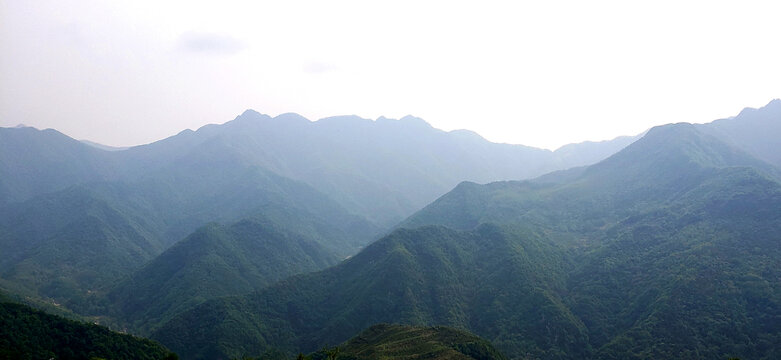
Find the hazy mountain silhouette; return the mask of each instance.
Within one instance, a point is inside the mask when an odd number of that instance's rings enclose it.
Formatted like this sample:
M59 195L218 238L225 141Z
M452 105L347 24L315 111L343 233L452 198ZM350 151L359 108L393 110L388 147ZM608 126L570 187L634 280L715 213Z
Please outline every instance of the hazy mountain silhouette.
M53 193L40 195L22 203L8 205L0 210L0 245L5 256L0 261L0 276L19 287L54 299L77 311L90 313L96 311L89 295L103 292L197 228L211 221L232 222L252 214L263 214L298 231L316 234L315 239L330 258L351 255L371 239L377 231L368 221L349 213L329 198L308 186L255 167L237 166L219 154L212 164L200 156L198 163L189 163L185 159L133 183L105 182L79 185ZM305 219L292 224L291 219Z
M553 152L519 145L495 144L466 129L449 132L434 129L423 120L409 116L398 120L380 118L374 121L352 116L331 117L312 122L296 114L284 114L274 118L249 110L234 120L221 125L207 125L195 131L186 130L175 136L149 144L121 150L106 151L69 138L53 130L39 131L31 128L2 129L3 150L0 154L0 173L4 174L0 189L0 203L25 200L33 196L64 189L68 186L102 180L133 182L170 167L177 162L186 161L199 165L200 157L208 158L228 154L243 165L261 167L282 176L305 182L331 197L353 213L361 214L382 227L391 226L464 180L479 182L530 178L555 170L594 163L610 155L630 142L634 138L622 137L609 142L572 144Z
M699 125L703 130L712 134L762 160L781 168L781 152L777 149L781 149L781 139L777 135L781 133L781 99L775 99L760 109L747 108L741 111L737 116L726 119L717 120L707 124Z
M77 141L55 130L49 129L41 131L30 127L16 127L14 128L0 128L0 205L25 200L37 195L63 189L72 185L105 179L115 172L115 167L110 155L105 152Z
M533 176L563 163L549 163L553 152L521 146L490 143L474 133L464 130L445 133L416 118L366 120L356 117L335 117L312 122L292 113L273 118L250 111L223 125L209 125L146 145L108 152L72 139L56 131L23 127L0 130L0 243L5 256L0 261L0 275L6 288L50 298L80 312L102 312L103 305L95 304L94 297L200 227L214 221L227 224L257 213L286 213L306 221L329 256L344 257L355 253L381 230L417 210L465 178L480 181ZM274 220L294 230L304 222L292 224L277 216Z

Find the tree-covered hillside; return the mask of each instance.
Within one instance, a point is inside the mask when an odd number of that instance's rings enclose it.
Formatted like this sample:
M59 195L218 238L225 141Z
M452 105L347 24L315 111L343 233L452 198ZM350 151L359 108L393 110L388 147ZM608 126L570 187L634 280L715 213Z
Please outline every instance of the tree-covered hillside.
M470 329L491 341L501 349L523 349L541 356L564 351L585 354L588 344L583 325L564 308L557 294L561 281L560 255L554 247L528 231L508 232L494 226L487 225L473 231L462 232L440 227L425 227L414 230L400 230L373 244L353 258L323 272L293 277L247 297L223 299L209 302L177 317L155 332L152 336L187 358L208 358L262 353L267 345L287 351L313 351L326 344L339 343L372 324L383 322L396 322L421 325L440 324ZM550 318L555 324L524 320L536 314ZM552 334L561 334L556 338L548 336Z
M441 360L447 359L460 360L499 360L506 359L490 343L465 331L441 326L429 327L418 327L390 324L378 324L369 328L337 347L312 354L312 359L327 359L330 355L338 360L357 359L375 360L386 359L424 359Z
M228 224L260 213L295 232L305 233L327 250L328 255L343 258L354 254L384 230L465 178L482 181L529 176L567 165L552 160L552 152L526 147L492 143L469 131L442 132L415 118L367 120L354 117L338 117L312 122L290 113L273 118L249 111L230 122L181 133L155 143L110 152L76 141L54 130L39 130L24 127L0 129L0 252L0 288L38 298L37 303L56 303L84 315L104 316L109 304L101 298L109 289L197 229L211 222ZM282 272L267 278L277 279L288 272Z
M203 227L175 245L133 274L130 278L119 283L108 295L109 301L117 311L116 315L139 330L144 331L203 301L221 296L245 294L295 274L320 270L337 262L337 256L318 242L321 235L314 229L307 229L307 219L297 218L292 214L287 219L290 223L278 223L260 216L240 221L230 226L213 223ZM294 227L292 221L299 221L300 226ZM303 230L315 230L308 233Z
M115 192L113 187L100 189L77 186L50 195L34 198L15 207L7 207L0 218L0 243L4 255L0 262L0 277L13 286L55 301L80 312L96 311L89 303L91 294L127 275L161 252L164 248L163 231L164 224L160 218L146 212L146 208L135 205L131 195Z
M490 341L510 357L536 357L549 359L700 358L738 357L766 359L777 358L781 329L773 325L781 315L781 245L781 187L772 174L775 169L685 123L653 129L642 139L617 154L562 182L507 182L482 185L464 183L404 223L407 228L397 230L336 267L317 273L294 277L250 295L210 301L169 321L153 337L191 358L260 353L270 347L293 351L337 343L372 323L441 324L465 328Z
M230 156L217 157L211 166L204 168L202 162L173 164L134 183L106 182L78 185L54 193L41 195L21 203L8 205L0 209L0 247L5 255L0 261L0 277L12 285L51 299L83 314L96 315L105 310L95 306L94 294L102 293L161 253L169 246L205 224L213 221L232 222L258 213L296 232L308 234L323 248L328 257L317 263L326 264L335 256L344 257L352 254L373 238L378 229L361 217L350 213L327 196L304 184L274 174L259 168L245 167L231 162Z
M101 326L82 323L47 314L24 305L0 302L0 359L92 359L96 358L113 359L178 359L178 357L159 344L150 340L113 332Z

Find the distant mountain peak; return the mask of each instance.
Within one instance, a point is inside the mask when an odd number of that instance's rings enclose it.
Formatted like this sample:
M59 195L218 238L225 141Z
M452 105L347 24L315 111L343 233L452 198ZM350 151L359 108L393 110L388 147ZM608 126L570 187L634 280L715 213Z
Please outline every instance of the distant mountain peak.
M766 109L764 110L770 109L777 110L781 109L781 99L779 98L778 98L771 100L769 103L762 108L760 109Z
M757 113L762 112L776 112L781 111L781 99L776 98L772 100L764 106L759 108L755 108L747 107L742 110L738 115L732 118L738 118L750 116Z
M602 173L613 179L621 179L620 182L633 181L645 181L652 177L657 181L673 181L691 176L706 168L741 167L747 166L766 172L773 171L768 165L718 138L699 130L695 125L688 123L677 123L653 127L645 136L603 161L588 168L584 174L595 174Z
M375 122L379 124L396 124L428 129L429 128L433 128L430 124L423 119L415 116L407 115L399 119L390 118L383 116L378 117Z
M253 124L262 121L272 119L269 115L264 114L252 109L246 109L242 114L238 116L233 120L221 125L226 125L231 124L232 126L241 125ZM209 127L215 124L211 124L210 125L206 125L203 127Z
M319 119L314 123L322 125L334 125L347 126L349 125L360 126L372 123L372 120L363 118L357 115L350 115L332 116Z
M700 125L700 129L727 142L732 145L738 147L761 160L769 163L777 167L781 167L781 155L778 151L781 141L778 135L781 130L781 99L773 99L766 105L758 109L752 108L744 108L737 116L716 120L707 124Z
M410 115L406 115L399 120L401 122L409 124L413 124L417 126L423 126L429 128L433 127L427 122L421 118Z
M615 155L619 155L623 152L639 151L650 154L673 151L673 150L682 146L689 146L693 144L699 144L703 136L692 123L672 123L670 124L656 126L648 130L646 134L639 140L622 151L619 152Z
M682 122L680 123L673 123L652 127L647 133L645 137L650 138L661 136L667 136L671 134L693 134L698 132L695 126L690 123Z
M239 117L256 117L263 116L263 114L258 112L258 111L252 109L248 109L244 111Z
M310 120L303 116L297 113L293 112L287 112L274 117L275 120L305 120L310 123Z
M0 129L17 129L21 131L44 131L33 126L29 126L21 123L19 124L15 126L0 126Z

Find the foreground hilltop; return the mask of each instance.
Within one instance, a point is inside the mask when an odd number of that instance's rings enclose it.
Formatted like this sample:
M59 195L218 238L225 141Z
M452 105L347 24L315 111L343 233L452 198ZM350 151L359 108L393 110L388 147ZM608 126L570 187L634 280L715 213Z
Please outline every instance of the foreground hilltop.
M417 327L393 324L379 324L370 327L336 348L317 352L310 356L314 359L326 359L330 355L336 355L336 359L361 359L370 360L393 359L422 359L443 360L447 359L460 360L502 360L507 359L488 342L467 332L442 326L428 327Z
M178 359L178 357L159 344L153 341L115 332L97 325L83 323L44 313L21 304L3 302L0 298L0 359L81 359L104 358L108 359L149 360Z

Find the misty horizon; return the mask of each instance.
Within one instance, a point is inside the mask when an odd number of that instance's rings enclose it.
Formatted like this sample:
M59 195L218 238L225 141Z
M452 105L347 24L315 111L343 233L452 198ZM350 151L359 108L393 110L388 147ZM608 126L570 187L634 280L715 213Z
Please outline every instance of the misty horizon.
M210 123L220 122L249 107L273 114L296 112L312 120L339 114L357 114L364 118L418 116L442 130L469 129L492 141L553 149L569 143L605 140L628 134L637 134L659 124L682 122L702 123L733 115L743 107L759 107L781 96L781 54L772 46L781 26L772 15L779 12L778 4L770 1L710 4L658 2L651 5L632 5L602 1L586 4L570 0L560 4L499 2L492 5L399 2L380 6L348 1L337 4L305 3L255 4L229 0L219 4L170 2L61 2L46 0L33 2L4 2L0 14L0 108L0 127L23 123L40 128L53 128L74 137L122 147L143 144Z
M76 139L99 148L103 147L115 150L122 150L138 146L147 145L179 134L188 131L196 131L201 128L212 125L222 125L240 117L240 115L235 118L222 123L211 123L205 124L195 129L187 128L165 137L146 143L131 145L117 145L104 142L98 139ZM315 122L331 118L348 118L356 117L362 120L374 122L381 119L397 121L400 121L407 117L421 119L413 115L409 115L396 119L381 116L375 119L364 118L354 114L350 115L341 115L329 116L315 120L309 119L295 112L284 113L273 116L261 113L253 109L247 109L243 113L250 111L258 113L262 115L268 116L274 119L290 114L301 117L311 122ZM588 143L601 143L625 137L633 137L643 134L647 129L635 134L622 134L615 137L596 140L588 139L576 142L562 144L554 149L540 148L541 149L551 151L557 151L569 145ZM499 144L530 146L526 144L505 143L490 141L476 131L469 129L455 129L447 131L442 129L433 128L438 130L448 132L468 131L475 134L488 141ZM720 120L729 119L736 117L743 111L752 110L756 110L761 108L744 107L741 111L732 116L699 123L702 124ZM20 123L14 126L14 128L25 127L29 127L41 130L51 129L63 132L55 128L38 129L37 127ZM781 99L771 99L765 106L772 104L781 102ZM670 123L660 123L652 126L659 126ZM427 121L427 125L432 126Z

